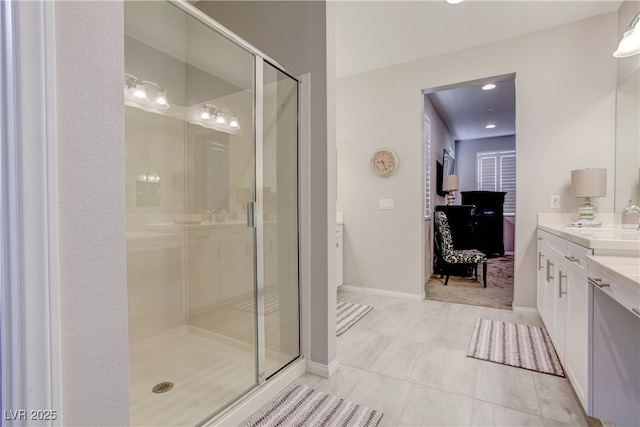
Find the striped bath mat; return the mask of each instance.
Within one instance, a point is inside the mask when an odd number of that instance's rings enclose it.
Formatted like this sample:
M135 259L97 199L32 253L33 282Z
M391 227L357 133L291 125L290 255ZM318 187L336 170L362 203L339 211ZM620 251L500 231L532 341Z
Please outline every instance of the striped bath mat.
M539 327L484 319L476 319L474 328L468 350L467 356L479 359L564 377L564 373L550 338L545 329Z
M336 323L337 329L337 336L339 336L345 332L369 312L374 307L364 305L346 302L337 302L337 319Z
M318 427L330 426L335 427L376 427L383 414L379 411L362 406L313 389L304 385L293 385L277 397L247 423L245 427L297 426Z
M269 314L279 310L279 293L277 289L267 290L264 297L264 304L265 314ZM255 303L254 297L250 297L252 298L247 298L236 304L231 307L244 311L251 312L255 312Z

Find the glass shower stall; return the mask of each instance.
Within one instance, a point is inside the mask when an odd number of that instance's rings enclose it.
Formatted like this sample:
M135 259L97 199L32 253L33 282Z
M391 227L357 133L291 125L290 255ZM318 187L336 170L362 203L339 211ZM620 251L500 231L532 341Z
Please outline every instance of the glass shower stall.
M125 112L125 150L131 425L194 425L206 421L255 388L300 356L298 245L298 193L299 79L185 2L125 2L125 73L123 77Z

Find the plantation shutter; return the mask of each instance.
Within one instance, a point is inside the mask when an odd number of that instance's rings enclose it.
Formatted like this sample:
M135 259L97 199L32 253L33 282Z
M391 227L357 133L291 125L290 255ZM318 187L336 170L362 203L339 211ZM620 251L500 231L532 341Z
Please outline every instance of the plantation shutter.
M497 191L497 182L498 178L497 173L497 156L493 155L480 156L484 153L478 153L478 190L485 191Z
M423 148L424 156L424 172L425 198L424 196L425 209L424 214L426 219L431 217L431 162L430 164L431 157L431 148L430 144L431 138L430 119L426 114L424 117L424 144Z
M515 197L516 185L515 162L515 154L505 154L500 157L500 191L506 192L504 206L504 213L509 214L515 214Z
M504 207L504 214L515 214L516 182L515 159L515 151L509 150L510 151L486 152L481 152L477 153L477 168L478 190L487 191L499 191L506 192Z
M228 209L229 187L229 146L225 143L209 142L207 149L207 174L209 182L205 189L207 193L206 195L207 205L210 210L217 210Z

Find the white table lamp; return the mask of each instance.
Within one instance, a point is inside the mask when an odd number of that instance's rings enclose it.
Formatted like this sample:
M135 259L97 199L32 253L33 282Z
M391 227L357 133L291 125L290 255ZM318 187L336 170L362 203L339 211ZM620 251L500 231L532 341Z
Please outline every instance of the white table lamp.
M600 168L598 169L589 169L573 170L571 173L571 193L573 197L584 197L584 204L578 208L581 220L594 220L597 209L591 204L590 197L602 197L606 196L606 169Z
M457 191L459 188L458 179L458 175L443 175L443 191L449 192L446 197L448 206L453 205L455 200L455 196L454 191Z

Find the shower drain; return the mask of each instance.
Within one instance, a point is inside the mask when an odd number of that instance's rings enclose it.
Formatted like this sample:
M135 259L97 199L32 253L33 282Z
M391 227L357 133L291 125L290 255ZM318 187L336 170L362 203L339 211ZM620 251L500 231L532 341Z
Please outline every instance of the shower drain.
M152 393L164 393L172 389L173 387L173 383L169 382L161 382L153 387L152 391L154 392Z

